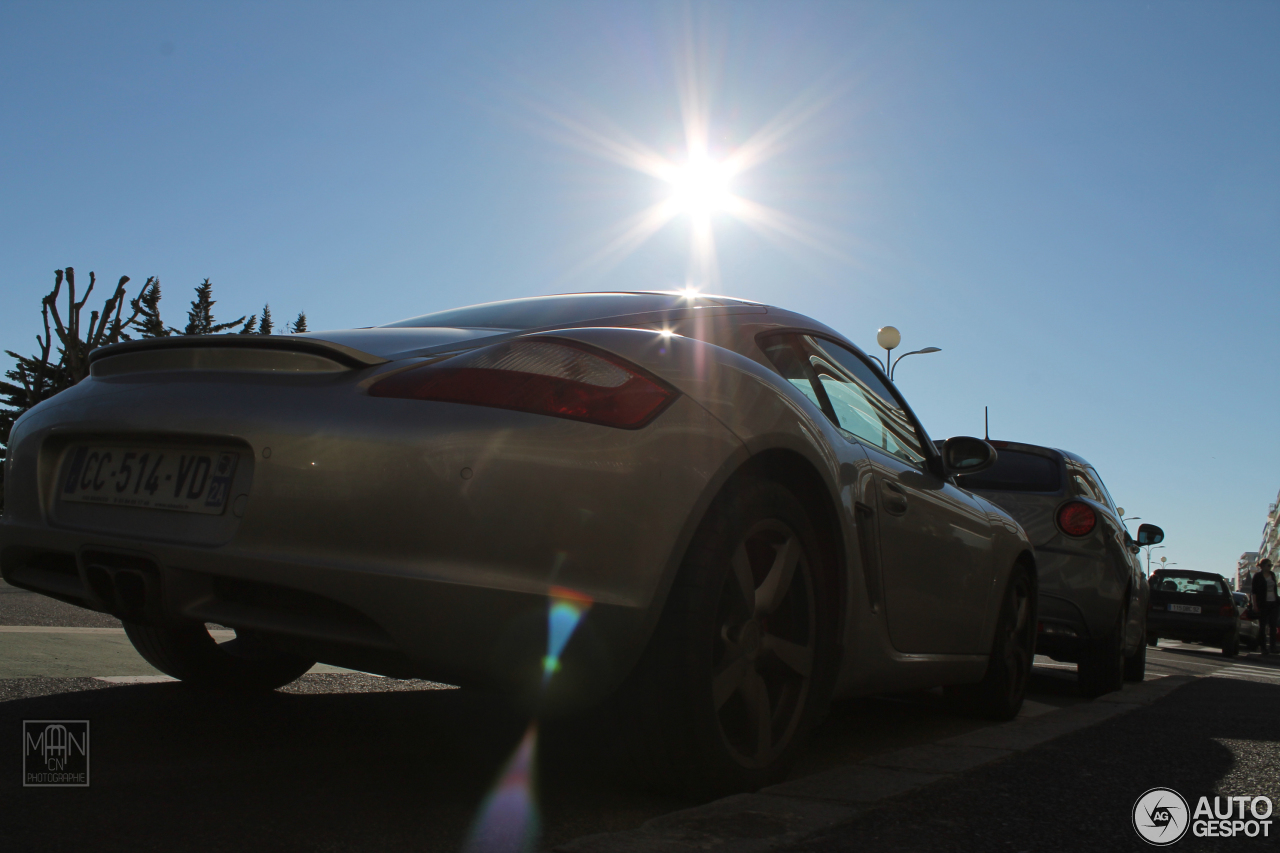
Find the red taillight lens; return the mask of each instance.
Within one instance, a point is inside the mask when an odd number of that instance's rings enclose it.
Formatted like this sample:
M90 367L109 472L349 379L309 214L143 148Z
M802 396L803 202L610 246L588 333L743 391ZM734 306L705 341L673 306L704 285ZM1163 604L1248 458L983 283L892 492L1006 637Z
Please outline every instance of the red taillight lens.
M1096 513L1089 505L1082 502L1072 501L1063 505L1058 512L1057 521L1060 528L1070 536L1085 536L1095 528L1097 521Z
M1220 616L1234 616L1237 612L1233 604L1225 604L1220 609Z
M528 340L507 342L430 365L397 373L374 384L369 391L371 396L450 402L515 410L627 429L644 427L676 397L677 393L613 356L559 341Z

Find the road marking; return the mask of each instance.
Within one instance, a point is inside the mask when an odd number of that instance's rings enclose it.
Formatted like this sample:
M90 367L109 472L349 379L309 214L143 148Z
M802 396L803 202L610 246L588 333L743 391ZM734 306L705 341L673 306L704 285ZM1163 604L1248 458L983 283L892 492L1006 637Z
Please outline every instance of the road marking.
M1266 674L1280 676L1280 668L1256 665L1254 664L1239 663L1229 667L1232 669L1243 669L1254 670Z
M32 677L81 677L106 679L113 683L149 683L122 679L168 679L139 656L122 628L67 628L51 626L0 626L0 634L6 635L0 645L0 679ZM352 674L353 670L318 663L309 672L313 674ZM236 634L230 630L211 630L210 635L218 642L232 640Z
M94 680L112 683L134 684L141 683L156 683L178 681L175 678L163 675L157 676L95 676Z
M69 634L77 634L125 636L126 632L123 628L93 627L24 626L0 626L0 633ZM235 638L235 632L231 630L210 630L209 633L218 643Z
M121 635L125 633L123 628L93 627L68 627L46 626L0 626L0 633L55 633L78 634L110 634Z
M1214 675L1241 680L1259 680L1271 683L1280 683L1280 672L1272 671L1261 671L1255 668L1237 667L1226 667Z

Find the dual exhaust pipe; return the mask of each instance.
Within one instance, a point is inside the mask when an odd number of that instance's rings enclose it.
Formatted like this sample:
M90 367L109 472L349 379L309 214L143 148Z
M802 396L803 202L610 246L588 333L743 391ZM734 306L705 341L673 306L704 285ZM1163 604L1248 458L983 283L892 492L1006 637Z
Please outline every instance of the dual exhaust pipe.
M160 620L162 611L161 579L158 565L147 559L131 555L85 551L81 558L81 578L94 604L121 620L137 623L153 623Z

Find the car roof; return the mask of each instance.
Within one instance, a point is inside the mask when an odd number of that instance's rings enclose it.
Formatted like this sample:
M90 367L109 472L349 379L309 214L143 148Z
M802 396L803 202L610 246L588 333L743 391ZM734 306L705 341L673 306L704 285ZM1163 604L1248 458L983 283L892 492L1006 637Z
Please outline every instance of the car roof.
M1209 580L1221 580L1225 582L1225 578L1221 575L1216 573L1193 570L1169 569L1159 569L1154 572L1152 576L1161 575L1178 576Z
M991 444L998 449L1005 449L1021 451L1037 452L1048 455L1056 454L1063 458L1087 467L1093 467L1087 460L1075 453L1057 448L1035 445L1023 442L988 439Z

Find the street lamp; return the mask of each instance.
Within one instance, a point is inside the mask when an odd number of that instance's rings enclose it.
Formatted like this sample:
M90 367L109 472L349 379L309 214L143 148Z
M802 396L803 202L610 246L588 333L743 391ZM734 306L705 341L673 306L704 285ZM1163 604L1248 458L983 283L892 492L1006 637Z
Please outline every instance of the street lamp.
M1147 575L1150 576L1150 572L1151 550L1154 548L1164 548L1167 546L1159 545L1152 546L1150 544L1147 548ZM1161 556L1161 562L1163 563L1167 558Z
M892 383L897 363L909 355L941 352L940 348L934 347L927 347L919 350L906 353L894 359L891 352L901 343L901 335L898 329L892 326L884 326L877 331L877 343L887 352L883 362L876 356L870 357L878 362Z

